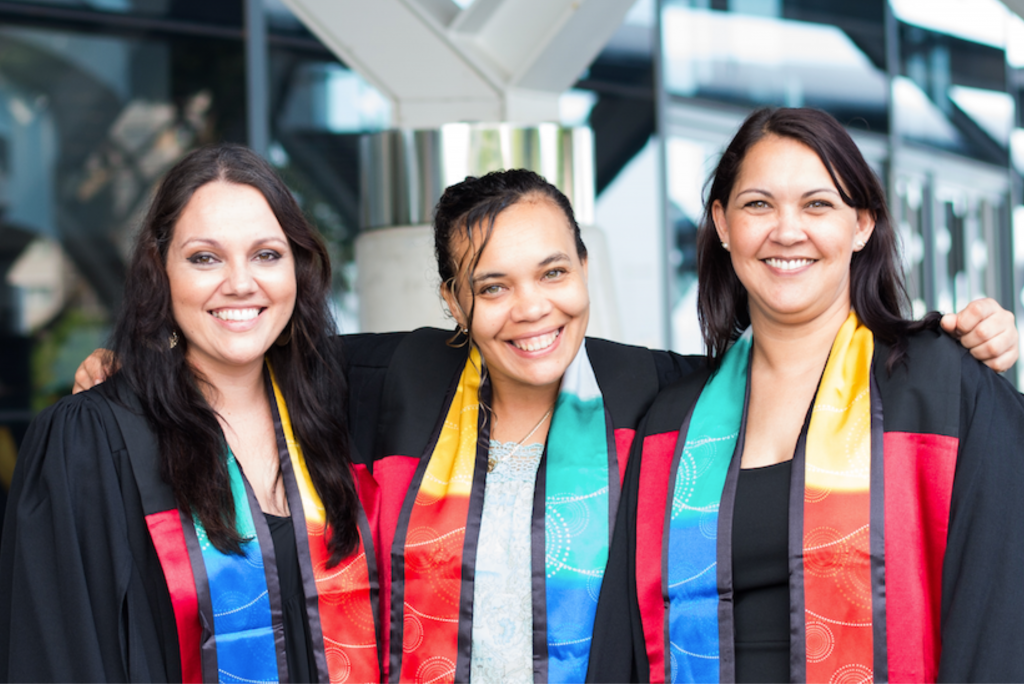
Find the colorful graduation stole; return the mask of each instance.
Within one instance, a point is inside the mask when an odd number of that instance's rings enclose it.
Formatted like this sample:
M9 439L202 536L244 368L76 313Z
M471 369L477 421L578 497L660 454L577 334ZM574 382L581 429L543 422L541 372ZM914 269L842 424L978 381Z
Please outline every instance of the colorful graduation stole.
M872 375L874 338L852 312L837 334L794 459L790 501L790 575L793 681L869 681L888 678L887 640L897 643L904 638L886 632L886 531L884 511L888 502L933 496L926 490L933 487L935 511L948 513L952 478L936 478L914 493L886 492L883 481L920 477L909 471L927 459L906 450L907 439L900 434L883 438L881 402ZM727 353L719 370L711 377L683 425L669 472L667 515L668 533L663 544L664 645L648 646L652 681L729 681L733 677L731 547L732 509L741 454L735 451L742 438L751 345L750 330ZM916 567L922 586L930 586L936 565L933 550L921 551ZM922 635L922 644L937 633L937 615L927 615L923 624L912 619L908 624ZM948 443L937 448L924 444L922 453L948 454ZM636 542L638 550L655 542L656 530ZM662 448L659 434L645 440L645 466L648 446ZM883 462L883 445L894 449L893 464ZM902 564L912 549L898 549L892 556ZM939 569L944 541L937 550ZM661 457L652 453L652 465Z
M438 434L416 472L400 518L392 554L393 636L390 676L393 681L468 681L472 626L473 572L486 477L489 442L488 428L480 410L481 360L475 348L466 362ZM581 681L585 679L598 594L607 560L611 516L619 494L619 472L603 400L583 345L564 376L537 480L533 531L534 643L535 677L538 681Z
M610 446L603 399L584 344L565 373L548 436L546 454L534 498L544 500L545 514L542 526L534 525L534 548L545 550L544 604L535 596L535 623L547 625L547 673L537 672L539 681L562 682L583 682L586 677L598 597L607 561L612 517L617 507L619 482L615 448Z
M671 682L715 682L719 676L719 648L717 568L719 550L717 546L719 505L739 433L744 407L744 398L752 336L749 329L727 353L719 370L705 387L694 409L683 448L674 467L674 481L669 488L671 502L666 554L668 607L667 616L669 641L666 651L670 656Z
M257 501L232 454L228 455L228 466L239 534L243 537L242 554L224 554L211 545L199 520L170 509L146 515L147 523L168 584L177 623L183 681L268 682L288 680L280 591L272 538ZM287 408L271 371L267 376L283 477L296 539L313 650L320 681L343 682L378 682L380 678L375 605L376 582L371 538L365 516L360 510L360 549L337 565L328 569L324 507L312 484L299 444L295 440Z
M481 477L487 466L477 467L481 457L486 464L486 439L478 437L480 414L478 393L481 381L481 363L478 351L473 349L463 371L430 457L423 459L409 491L416 496L403 507L392 563L393 589L393 610L403 610L398 619L392 618L392 658L390 673L391 681L450 682L455 678L458 651L468 647L471 631L463 614L465 589L472 596L472 571L462 565L471 495L477 493L477 507L482 506L482 488L474 488L474 479ZM400 666L396 661L394 652L400 646L402 655Z
M873 565L884 571L884 551L871 545L872 433L872 362L874 347L872 334L852 313L835 339L814 403L805 445L802 554L803 564L792 577L791 582L803 580L805 663L804 677L809 681L841 680L872 681L875 674L874 605L884 606L884 587L872 584ZM879 441L878 459L883 455Z

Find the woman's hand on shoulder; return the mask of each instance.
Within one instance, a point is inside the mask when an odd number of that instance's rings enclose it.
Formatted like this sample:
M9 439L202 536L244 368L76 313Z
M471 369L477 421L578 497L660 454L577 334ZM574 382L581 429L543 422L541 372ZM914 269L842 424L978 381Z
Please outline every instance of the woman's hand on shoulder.
M102 349L97 349L90 354L80 365L76 371L74 379L73 393L78 393L89 389L105 381L108 376L108 370L115 365L113 354L110 350Z
M962 345L977 359L999 373L1008 369L1017 361L1019 353L1019 340L1014 316L1011 312L1004 309L993 298L984 298L973 301L958 313L944 315L941 320L942 329L959 340Z

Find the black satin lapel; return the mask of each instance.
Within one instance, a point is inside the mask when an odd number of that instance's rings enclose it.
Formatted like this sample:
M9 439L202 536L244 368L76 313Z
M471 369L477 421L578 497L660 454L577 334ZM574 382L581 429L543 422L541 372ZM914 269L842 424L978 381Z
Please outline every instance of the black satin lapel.
M383 672L383 665L382 661L383 655L381 651L382 637L379 610L380 585L372 534L369 526L369 522L361 505L358 509L357 521L367 565L368 573L371 609L373 617L378 668Z
M287 445L280 413L269 372L265 371L264 380L272 415L279 461L293 528L305 601L305 609L310 632L311 646L319 677L323 682L329 679L322 631L319 615L319 598L312 566L307 527L298 486ZM280 586L270 596L276 595L280 602ZM275 620L275 643L277 633ZM261 548L265 547L261 538Z
M429 454L419 461L398 518L396 531L391 551L392 555L391 611L390 622L391 627L389 665L389 682L398 683L402 662L404 631L405 586L404 575L405 567L404 554L411 510L419 490L424 474L429 463Z
M873 654L873 673L875 681L888 681L887 654L886 610L885 537L885 519L884 502L885 498L884 469L884 416L880 392L873 372L870 382L871 438L870 495L870 536Z
M538 468L535 482L531 531L531 555L533 614L533 661L534 683L541 684L548 682L547 614L546 589L546 537L545 532L547 447L545 446Z
M273 541L268 524L253 490L243 472L239 469L245 489L263 563L271 614L279 681L283 683L290 682L287 664L286 644L284 631L283 604Z
M718 608L719 644L719 676L722 683L736 682L735 645L735 601L733 577L732 544L736 496L744 448L750 397L750 370L753 364L748 362L748 366L743 409L737 440L723 487L722 498L719 505L716 551L716 570L719 599Z
M673 682L673 674L671 668L671 614L668 582L669 578L669 555L671 522L679 463L685 448L687 432L697 403L696 399L690 406L679 428L677 441L669 472L669 479L663 517L664 522L662 535L661 554L661 596L665 607L663 620L664 648L664 682Z
M490 384L485 375L479 389L480 407L478 414L478 423L476 453L465 531L462 560L458 638L455 682L469 682L471 666L473 605L476 558L481 524L489 454L489 413L485 407L491 405L491 393Z
M804 508L806 473L806 444L809 426L814 404L812 398L797 444L792 466L789 500L789 533L788 538L789 552L790 592L790 669L792 682L806 682L806 614L804 590Z
M204 682L219 682L219 675L212 603L208 578L192 517L179 511L183 532L197 590L198 611L201 624L201 664Z
M613 421L606 404L604 411L606 430L608 481L609 492L608 497L608 513L609 547L613 538L621 492L621 487L619 463L619 459L614 431Z

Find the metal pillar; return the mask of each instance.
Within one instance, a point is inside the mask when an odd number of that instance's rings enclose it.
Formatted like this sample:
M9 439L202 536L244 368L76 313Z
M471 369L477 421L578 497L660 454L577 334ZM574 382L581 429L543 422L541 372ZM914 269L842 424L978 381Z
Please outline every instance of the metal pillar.
M269 118L269 78L266 19L263 6L263 0L245 0L245 45L246 63L248 146L262 156L266 157L270 141Z

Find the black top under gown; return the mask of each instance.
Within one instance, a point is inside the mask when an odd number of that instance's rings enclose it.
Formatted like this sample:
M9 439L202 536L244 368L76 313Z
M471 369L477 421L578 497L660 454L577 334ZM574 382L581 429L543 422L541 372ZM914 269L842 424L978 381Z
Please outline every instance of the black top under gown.
M264 513L273 541L282 599L288 673L291 683L316 682L316 667L311 647L312 640L308 622L306 618L305 600L293 526L291 518Z
M790 680L789 663L790 648L788 546L789 491L792 460L764 467L740 470L734 511L732 556L733 570L736 682L785 682Z

